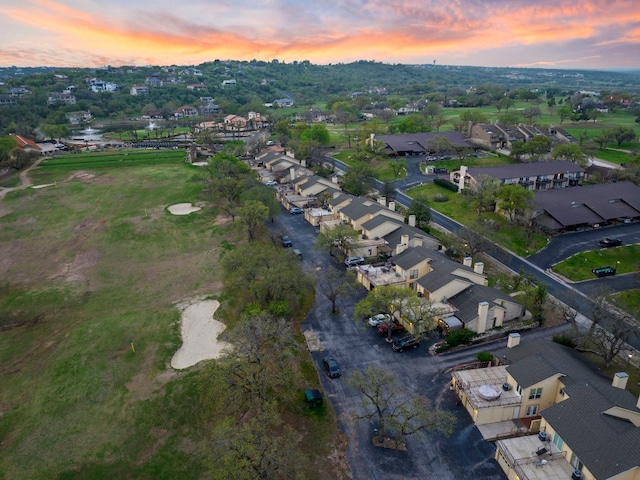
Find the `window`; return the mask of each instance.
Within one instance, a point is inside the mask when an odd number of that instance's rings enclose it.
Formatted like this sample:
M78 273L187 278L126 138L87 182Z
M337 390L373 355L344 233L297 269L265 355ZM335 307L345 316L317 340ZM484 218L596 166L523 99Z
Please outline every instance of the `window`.
M531 389L529 393L529 399L537 399L541 397L542 392L542 388L533 388L535 389Z
M557 447L559 451L561 451L564 443L562 438L556 433L554 433L553 442L553 444Z
M578 456L574 453L572 453L570 463L574 468L576 470L581 471L583 465Z
M516 388L516 393L520 396L521 396L523 391L522 387L518 384Z
M531 405L527 407L526 416L528 417L537 415L538 409L538 405Z
M418 277L418 270L416 269L410 271L410 279L414 279Z

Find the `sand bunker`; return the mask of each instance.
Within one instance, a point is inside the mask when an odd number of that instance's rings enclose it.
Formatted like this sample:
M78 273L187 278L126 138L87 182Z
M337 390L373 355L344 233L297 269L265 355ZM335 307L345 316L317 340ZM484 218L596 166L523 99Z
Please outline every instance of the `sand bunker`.
M223 323L212 318L220 303L215 300L204 300L178 305L182 309L181 322L181 333L183 344L170 361L173 369L183 369L194 365L203 360L215 359L221 356L226 348L231 347L228 343L220 341L217 338L226 327Z
M197 207L190 203L181 203L179 204L175 204L168 207L169 212L175 215L187 215L194 212L201 210L201 207Z

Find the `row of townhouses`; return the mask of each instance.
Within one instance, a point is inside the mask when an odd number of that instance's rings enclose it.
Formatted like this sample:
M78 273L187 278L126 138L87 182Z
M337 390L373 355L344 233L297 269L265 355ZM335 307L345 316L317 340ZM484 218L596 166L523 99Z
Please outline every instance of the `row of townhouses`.
M510 321L522 319L526 312L517 299L499 290L489 287L482 262L475 262L468 256L461 265L445 255L436 239L415 226L415 215L405 219L404 215L396 210L396 205L383 197L376 199L354 196L341 191L337 177L328 179L311 174L300 162L288 156L277 153L267 153L256 160L265 167L263 181L277 179L278 198L285 208L303 207L306 220L323 231L344 223L350 226L358 233L358 238L344 254L354 256L362 256L368 262L355 268L358 281L369 290L386 286L399 286L411 289L429 305L440 326L445 330L468 328L480 334L504 326ZM422 333L421 324L413 319L405 317L398 319L410 333Z

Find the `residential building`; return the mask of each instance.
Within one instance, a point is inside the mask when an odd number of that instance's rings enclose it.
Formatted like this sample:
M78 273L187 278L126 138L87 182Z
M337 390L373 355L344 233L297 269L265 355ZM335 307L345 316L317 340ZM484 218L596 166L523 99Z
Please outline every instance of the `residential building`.
M534 204L538 211L535 221L538 226L551 233L558 233L583 229L598 228L606 225L628 223L640 221L640 187L628 181L584 186L557 190L539 191L534 193Z
M586 176L584 169L571 161L565 160L561 161L539 162L483 167L471 167L461 166L460 170L449 173L450 181L458 185L460 191L466 188L475 188L482 179L487 178L498 180L500 184L517 184L528 190L540 190L557 189L581 185Z
M147 95L149 94L149 90L148 86L144 85L135 85L131 87L130 91L130 95L134 96L139 95Z
M192 106L186 105L187 106L183 106L179 107L174 111L173 116L177 118L191 117L200 115L198 109Z
M634 480L640 477L640 401L625 389L628 376L625 372L616 373L612 381L604 377L582 359L577 351L548 340L521 343L519 334L510 334L507 347L493 351L495 359L491 367L468 370L457 370L452 373L452 388L460 402L468 411L487 440L496 440L496 459L509 479L531 480L535 479L566 478L592 480Z
M70 112L64 115L68 120L70 124L74 125L78 125L89 121L93 118L90 111L79 111L75 112Z
M435 132L408 134L386 135L375 135L374 140L380 142L384 145L383 151L388 155L397 156L424 155L431 153L436 153L436 144L435 137L441 137L446 139L452 148L466 148L471 149L475 147L473 144L468 142L464 134L453 131L448 131L444 132ZM452 153L450 152L438 151L439 154Z
M76 103L76 99L75 95L69 93L59 92L54 92L49 94L47 103L50 105L57 103L63 103L73 105Z

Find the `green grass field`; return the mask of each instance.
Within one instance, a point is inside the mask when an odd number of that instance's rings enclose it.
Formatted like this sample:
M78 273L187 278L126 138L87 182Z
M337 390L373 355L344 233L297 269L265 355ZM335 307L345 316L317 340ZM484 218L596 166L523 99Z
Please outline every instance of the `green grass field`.
M229 225L217 222L218 212L203 195L198 169L180 162L122 167L115 157L107 161L113 164L90 169L92 162L104 163L104 156L95 155L78 162L83 174L66 166L38 168L31 172L33 185L56 184L49 187L11 192L0 204L0 402L0 443L2 447L0 479L90 479L203 479L208 459L205 445L208 430L197 400L202 381L198 368L179 373L167 366L180 343L179 314L174 303L197 296L218 296L222 290L218 263L228 245L244 241L246 234ZM335 431L332 415L307 421L291 416L318 442L308 451L321 456ZM182 217L169 214L165 207L178 202L202 202L202 211ZM300 362L311 365L304 349ZM302 445L311 442L304 436Z
M638 271L639 267L640 251L640 245L629 245L620 247L599 249L581 253L575 255L554 266L553 270L557 273L573 281L580 281L595 278L591 269L610 266L616 269L618 274L624 274Z

